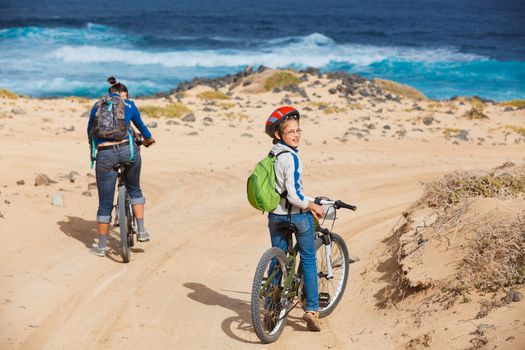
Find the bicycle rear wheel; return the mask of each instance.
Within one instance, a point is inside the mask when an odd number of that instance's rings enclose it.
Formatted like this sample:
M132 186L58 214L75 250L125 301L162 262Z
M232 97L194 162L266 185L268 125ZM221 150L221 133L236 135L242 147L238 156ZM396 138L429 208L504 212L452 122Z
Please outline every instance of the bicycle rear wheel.
M319 317L326 317L335 310L343 295L347 284L349 269L349 254L345 241L338 235L332 232L330 250L331 254L330 259L333 277L329 277L327 265L327 251L321 239L316 240L316 251L318 273L319 307Z
M130 259L130 254L131 252L128 237L128 217L126 211L126 198L127 192L125 186L120 186L118 189L118 198L117 202L119 219L119 226L121 245L122 258L124 263L128 263Z
M281 295L288 272L287 267L287 257L281 249L277 248L270 248L264 253L259 262L257 267L252 286L251 309L252 320L255 332L262 343L271 343L277 340L282 333L286 320L287 310L283 305Z

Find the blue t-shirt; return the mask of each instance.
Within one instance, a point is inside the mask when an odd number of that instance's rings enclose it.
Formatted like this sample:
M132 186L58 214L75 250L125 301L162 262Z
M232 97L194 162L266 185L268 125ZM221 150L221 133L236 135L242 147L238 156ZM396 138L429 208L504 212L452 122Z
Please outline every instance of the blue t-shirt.
M130 126L130 121L134 124L143 136L143 137L147 139L151 137L151 134L149 130L142 120L140 113L133 101L126 99L124 100L125 106L125 119L126 125ZM91 111L87 129L88 137L90 139L90 133L97 109L97 104L96 102ZM95 138L95 146L101 143L109 141L108 140ZM128 127L128 134L132 135L131 129L132 128ZM115 96L118 94L112 94L109 96ZM91 142L91 139L88 140Z

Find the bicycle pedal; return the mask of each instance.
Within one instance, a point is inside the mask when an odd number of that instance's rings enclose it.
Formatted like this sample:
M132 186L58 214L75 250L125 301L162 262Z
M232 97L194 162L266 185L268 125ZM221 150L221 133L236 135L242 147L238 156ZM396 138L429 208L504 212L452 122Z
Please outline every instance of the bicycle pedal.
M322 307L327 307L330 303L331 298L329 293L320 292L322 293L319 293L319 297L318 298L319 302L319 306Z

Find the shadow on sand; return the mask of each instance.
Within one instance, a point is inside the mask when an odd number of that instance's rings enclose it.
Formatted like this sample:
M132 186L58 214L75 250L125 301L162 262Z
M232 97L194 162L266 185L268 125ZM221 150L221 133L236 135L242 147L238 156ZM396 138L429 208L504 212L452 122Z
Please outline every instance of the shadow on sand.
M219 306L231 310L237 314L222 321L221 327L224 333L231 338L244 343L261 343L257 340L252 324L251 319L250 302L245 301L233 298L215 291L200 283L189 282L182 285L192 291L188 293L188 297L200 303L211 306ZM302 319L289 315L287 321L287 326L291 326L295 331L306 331L306 327L302 323ZM250 332L250 339L243 338L233 331L237 330L242 334ZM246 294L248 292L236 291L228 291L230 292Z
M61 231L67 236L75 239L84 244L87 249L91 248L92 244L95 243L95 238L98 238L97 222L93 220L86 220L80 217L68 216L66 220L57 222ZM109 254L105 254L107 258L116 262L122 262L120 255L120 238L118 233L113 232L110 227L110 232L107 238L107 246L109 249ZM141 253L145 251L141 248L132 248L132 253Z

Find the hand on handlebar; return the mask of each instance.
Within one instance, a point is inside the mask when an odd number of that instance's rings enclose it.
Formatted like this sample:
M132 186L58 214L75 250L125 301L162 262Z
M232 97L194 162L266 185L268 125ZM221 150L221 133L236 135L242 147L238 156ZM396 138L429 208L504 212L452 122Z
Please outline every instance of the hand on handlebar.
M324 208L321 206L310 201L307 208L311 211L313 215L317 220L321 220L324 216Z
M143 140L142 144L146 147L148 147L155 143L156 141L153 137L149 137L151 138L145 139Z

